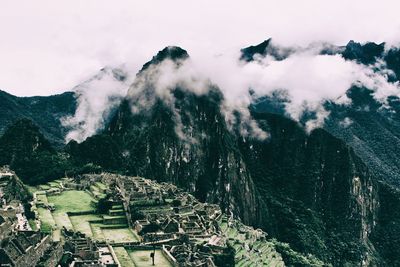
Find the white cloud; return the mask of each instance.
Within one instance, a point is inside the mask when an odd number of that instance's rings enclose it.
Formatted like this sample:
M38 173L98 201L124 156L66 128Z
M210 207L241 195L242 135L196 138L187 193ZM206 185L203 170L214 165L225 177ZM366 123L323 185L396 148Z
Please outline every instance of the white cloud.
M284 45L306 46L311 43L323 41L339 45L345 44L351 39L362 42L371 41L398 44L400 40L400 17L398 13L400 5L396 0L379 1L365 0L327 2L318 0L289 1L268 1L262 0L248 1L208 0L192 2L181 0L164 1L160 0L148 1L124 0L117 1L93 0L82 1L74 0L64 1L39 0L3 1L0 11L0 88L16 95L45 95L63 92L84 81L103 66L117 66L124 64L131 77L158 51L168 45L178 45L187 50L192 60L173 77L166 76L157 83L161 89L171 82L184 81L197 93L204 93L204 83L209 79L221 88L226 98L226 115L232 107L243 109L251 100L247 92L250 87L259 95L267 94L276 89L286 89L290 101L285 108L293 119L298 119L305 108L318 111L317 118L305 125L310 129L321 124L327 114L320 106L321 100L328 99L348 104L344 93L352 83L360 83L374 90L377 99L383 103L388 95L398 94L398 84L387 84L384 73L377 73L365 67L344 60L338 56L316 56L311 49L295 54L283 61L275 61L271 58L263 59L262 64L254 63L243 65L237 63L239 49L251 45L256 44L269 37ZM78 89L81 96L77 113L66 123L75 130L67 137L81 140L98 130L109 111L108 104L115 105L120 102L114 101L125 93L128 85L106 81L101 85L94 82L100 91Z
M330 2L315 0L291 1L270 1L260 0L250 1L197 1L171 0L137 1L133 0L113 1L94 0L80 1L76 0L62 1L41 0L33 1L6 1L2 2L0 13L0 31L1 35L0 50L0 88L18 95L44 95L61 92L71 88L99 69L107 65L114 66L129 62L132 74L136 73L140 66L159 50L168 45L178 45L188 50L191 55L201 57L238 49L245 46L258 43L268 37L272 37L280 43L302 45L321 40L344 45L350 38L359 41L388 41L394 43L399 41L400 29L399 2L394 0L376 2L371 0L341 1Z
M342 121L339 122L339 125L343 127L343 128L347 128L353 124L353 122L349 117L345 117Z
M73 89L77 96L78 105L75 114L61 119L62 124L69 129L69 131L66 137L66 142L73 140L80 142L84 141L88 137L93 135L105 125L105 123L109 118L112 111L118 107L123 97L125 98L129 85L132 81L121 69L104 68L99 74L86 81Z
M247 108L253 99L249 92L250 87L257 96L269 95L278 90L283 91L288 101L285 108L288 116L299 122L305 110L315 112L315 118L307 121L305 127L307 131L322 126L329 113L323 106L324 101L331 101L339 104L346 105L351 103L345 93L352 85L363 86L373 90L375 99L384 104L388 95L400 95L399 83L387 83L387 74L382 63L370 67L358 64L353 61L346 61L339 55L319 55L315 48L310 49L301 49L284 60L278 61L268 57L247 64L238 61L239 55L238 51L216 56L193 57L181 64L178 69L172 61L166 61L159 65L150 69L140 76L130 90L130 96L136 100L132 103L134 112L151 107L156 96L163 99L173 108L174 100L171 90L178 85L199 95L206 93L211 83L216 84L224 94L225 102L221 107L228 123L234 123L232 112L236 110L240 111L247 126L256 126L251 120ZM143 82L151 80L155 95L142 93L148 85ZM256 132L260 132L254 127L249 127Z

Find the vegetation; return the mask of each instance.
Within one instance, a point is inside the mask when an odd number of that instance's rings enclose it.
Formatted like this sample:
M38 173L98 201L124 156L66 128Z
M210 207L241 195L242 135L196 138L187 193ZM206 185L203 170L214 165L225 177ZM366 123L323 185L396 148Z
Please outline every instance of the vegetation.
M62 213L73 212L94 211L94 205L95 201L88 193L84 191L74 190L66 190L68 191L63 191L60 195L56 195L48 196L48 201L54 204L55 212L64 212Z
M290 248L289 244L285 243L279 242L276 240L271 240L274 244L275 248L281 255L286 265L290 266L307 267L330 266L325 263L321 261L311 254L306 256L302 254L297 252Z
M56 151L40 132L38 127L30 121L26 119L22 119L11 125L0 139L0 165L8 165L13 169L23 182L32 185L42 184L62 177L100 171L100 167L90 163L86 164L79 164L71 160L70 156L64 152L60 151Z
M19 120L23 119L27 119L33 122L50 142L57 147L62 147L64 144L64 138L67 130L62 124L60 120L61 117L73 115L76 109L76 98L74 92L67 92L62 94L43 97L38 96L32 97L17 97L0 90L0 137L6 130L6 129Z
M221 267L226 267L235 266L235 249L231 246L227 245L229 246L225 249L224 250L222 254L214 256L214 262L216 266Z
M113 247L114 251L118 259L122 266L131 267L136 267L136 266L132 260L128 253L124 247Z
M100 213L104 213L102 214L108 213L108 211L112 208L113 204L113 203L111 200L110 202L109 195L98 200L97 205L97 212Z
M62 152L55 150L32 122L25 120L20 121L11 126L0 139L0 165L9 164L26 183L39 184L63 176L105 170L143 176L160 181L169 181L192 193L201 201L212 201L219 204L225 212L232 212L241 217L245 222L261 228L278 240L276 247L289 265L299 266L318 265L323 261L338 266L357 265L366 254L373 260L371 265L400 266L397 253L400 249L400 204L400 194L388 184L378 181L377 177L398 185L399 169L398 115L400 110L398 97L391 97L384 108L374 100L372 91L364 88L351 88L347 95L352 101L351 107L336 106L326 102L326 107L337 118L327 121L326 129L330 132L319 129L308 133L297 123L281 116L284 103L276 103L271 107L266 106L252 110L252 118L271 136L265 141L241 135L243 131L251 130L240 123L240 114L230 132L220 111L222 96L218 90L211 87L209 93L203 96L192 94L181 88L173 90L175 110L156 98L152 108L132 115L129 100L124 101L104 131L89 138L81 144L71 141ZM343 52L344 58L364 64L374 64L378 58L384 56L389 68L393 70L398 80L400 51L396 48L383 55L383 45L370 43L364 46L351 41ZM142 69L168 58L176 59L188 57L184 50L174 48L164 50ZM266 42L241 52L248 53L243 60L251 60L254 54L263 54L270 44ZM175 133L178 119L184 135L195 142L184 141ZM47 228L51 228L54 223L43 210L39 210ZM345 118L351 118L354 123L349 129L337 126ZM101 233L101 223L87 223L92 232ZM359 235L364 226L372 230L367 241ZM105 199L98 209L102 213L110 208ZM140 219L144 215L134 210L132 214L133 219ZM304 117L314 118L315 114L311 112ZM347 146L343 139L353 146L355 151ZM395 113L385 113L387 106ZM232 235L238 234L232 230Z

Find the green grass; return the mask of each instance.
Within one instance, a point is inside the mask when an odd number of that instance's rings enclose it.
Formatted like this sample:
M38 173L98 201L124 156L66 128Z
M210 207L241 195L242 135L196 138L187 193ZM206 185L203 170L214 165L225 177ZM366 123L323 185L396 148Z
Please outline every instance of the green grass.
M94 210L93 204L91 203L95 201L86 191L70 190L69 191L65 191L58 195L49 196L48 199L49 203L53 203L56 210L55 212L76 212Z
M28 220L30 226L34 232L35 231L37 230L37 225L35 220L31 219Z
M69 216L69 218L72 224L75 231L79 231L91 237L93 237L93 234L92 229L90 223L90 221L102 221L101 217L95 214L89 214L87 215Z
M86 227L76 228L71 219L67 214L67 212L76 212L92 210L94 209L91 203L93 199L87 192L81 191L72 190L70 191L65 191L58 195L47 196L48 202L54 204L55 209L52 213L54 219L57 225L58 230L65 226L68 229L74 229L82 232L86 234L90 234L90 226Z
M115 210L119 209L123 209L124 208L122 204L116 204L112 205L112 208L111 209Z
M129 228L113 229L101 228L103 229L101 229L105 239L110 240L112 240L117 243L126 242L135 242L139 241L137 237L134 234Z
M124 211L123 209L110 209L109 212L110 216L120 216L126 213Z
M55 221L57 225L57 228L62 229L60 228L64 227L70 230L74 229L69 217L65 212L53 212L52 214Z
M107 195L104 193L107 187L103 184L99 182L97 182L90 186L90 191L95 198L98 199L104 198Z
M56 180L57 181L52 181L47 183L48 185L54 188L61 188L60 181Z
M101 190L106 190L107 188L108 187L104 184L100 182L96 182L95 185Z
M47 190L51 188L49 185L45 184L41 185L39 187L40 190Z
M42 223L41 231L48 232L53 231L53 238L59 240L60 233L60 229L64 227L75 230L101 241L107 239L114 242L135 242L139 240L139 238L133 231L129 229L127 224L110 224L104 225L102 216L96 214L74 215L68 216L68 212L72 212L95 211L93 204L95 200L88 191L69 190L57 195L46 196L46 194L41 194L37 195L38 201L46 203L54 206L55 210L51 213L48 209L39 207L38 210L39 216ZM105 215L104 217L108 219L118 219L125 222L126 218L125 215L121 216L111 216ZM115 205L119 208L122 208L122 205ZM113 227L121 227L119 228L113 229Z
M55 211L51 212L47 209L39 207L38 211L41 222L41 230L45 232L50 232L50 230L55 228L60 229L65 226L68 229L76 229L66 212L78 212L83 211L94 210L92 203L93 199L87 192L81 191L72 190L70 191L65 191L58 195L47 196L44 194L37 194L38 201L48 204L53 204L55 208ZM77 223L78 226L76 230L89 230L84 233L88 233L90 229L90 225L86 228Z
M25 185L26 187L29 191L29 192L33 194L34 193L38 191L38 187L27 185Z
M36 194L37 201L40 202L47 204L48 204L48 200L46 194Z
M151 254L152 250L136 250L134 251L128 251L129 255L133 261L136 267L152 267L152 261L150 257L150 252ZM162 253L161 250L156 250L155 253L155 266L164 267L172 267L172 266Z
M128 253L124 247L113 247L115 253L122 267L135 267L135 265L130 257Z
M101 227L104 225L100 223L90 223L90 225L93 236L94 239L102 241L106 239L105 238Z
M56 224L53 217L51 213L48 209L40 207L37 210L40 218L41 224L41 231L46 232L50 232L52 229Z

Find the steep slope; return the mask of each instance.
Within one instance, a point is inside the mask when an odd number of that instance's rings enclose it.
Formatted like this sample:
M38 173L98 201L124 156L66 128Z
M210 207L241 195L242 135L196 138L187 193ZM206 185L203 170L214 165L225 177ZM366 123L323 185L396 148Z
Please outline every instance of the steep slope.
M26 119L22 119L11 125L0 139L0 165L8 165L25 181L33 183L35 180L39 183L39 177L46 176L47 180L51 178L52 173L46 174L42 173L47 171L51 172L53 160L53 157L56 153L49 143L39 131L39 128L30 121Z
M272 39L270 38L257 45L253 46L251 46L241 49L241 53L240 60L247 61L245 62L250 62L254 60L258 57L272 56L274 59L279 60L283 60L291 55L295 50L294 48L284 47L279 47L273 44Z
M179 86L171 90L168 98L154 92L154 72L151 68L166 60L171 60L171 54L178 52L179 56L173 58L177 69L188 56L181 48L171 47L165 49L138 74L141 88L138 92L131 91L103 133L92 137L81 144L69 143L69 152L76 161L99 164L107 169L174 183L194 194L200 200L219 204L225 212L241 217L245 223L264 229L273 237L290 244L295 250L315 255L322 260L337 266L348 265L352 266L382 264L393 264L395 260L389 251L387 231L376 224L380 222L384 225L399 220L398 216L387 221L388 212L384 199L392 198L397 199L397 195L392 192L387 193L360 158L344 142L322 129L315 130L308 135L298 123L276 114L253 112L252 117L262 129L271 135L265 140L241 134L241 113L236 113L238 124L228 126L221 108L223 97L219 90L211 84L207 93L199 95ZM138 84L134 84L131 90L138 90ZM397 239L400 233L396 231L392 235ZM138 103L146 103L138 109Z
M400 110L398 105L399 99L396 97L390 97L389 104L386 108L380 103L373 99L371 91L365 88L353 88L347 92L351 100L352 98L352 105L345 107L333 104L328 104L331 115L325 124L325 128L334 135L340 138L353 147L356 152L370 168L374 175L387 182L395 186L400 186L400 162L397 156L400 146L400 119L399 114Z
M400 222L400 214L395 210L400 204L400 192L381 180L396 184L398 172L398 98L391 97L386 107L375 101L369 89L356 87L348 90L348 97L353 101L349 107L328 102L324 106L332 113L324 128L307 133L301 124L285 118L282 101L279 96L265 97L250 108L250 117L239 111L227 114L224 97L218 88L209 82L207 91L199 93L185 87L185 83L177 83L160 91L157 75L165 69L178 70L189 57L186 51L178 47L167 47L145 64L112 118L104 120L107 124L102 132L88 138L82 143L71 141L65 148L66 153L55 151L30 121L23 120L10 127L0 139L0 164L10 164L20 177L31 184L58 177L66 173L77 174L83 170L96 171L98 165L107 170L148 177L160 181L172 182L192 193L200 200L219 204L225 212L241 218L247 224L264 229L273 237L288 243L295 251L312 254L323 261L338 266L395 266L398 262L396 256L400 248L400 231L396 225ZM373 64L389 55L382 52L379 45L370 45L366 48L350 42L347 48L333 49L328 53L344 53L349 60L355 60L363 64ZM262 45L247 49L248 61L272 52L267 40ZM252 135L254 124L270 136L266 139ZM396 73L396 51L392 50L392 71ZM226 121L228 115L235 119Z
M60 119L65 116L72 115L76 108L76 99L74 93L68 92L62 94L45 97L38 96L36 97L17 97L0 90L0 137L8 127L17 120L25 118L35 122L43 133L46 138L54 144L59 145L63 144L66 130L61 124Z
M257 188L265 199L271 217L262 223L262 227L280 240L290 243L295 249L308 252L317 255L327 262L340 266L347 264L355 265L363 260L368 262L379 256L370 248L371 244L369 240L378 207L378 189L375 181L366 167L349 147L323 130L315 130L309 136L294 122L277 115L265 114L254 114L261 125L263 121L272 136L269 142L261 142L257 140L249 140L240 143L242 154Z
M373 96L373 91L367 88L358 86L354 86L347 91L347 96L351 101L350 105L337 104L329 101L324 103L325 108L330 114L322 127L336 137L343 140L354 149L355 153L368 165L372 173L380 179L389 183L394 186L400 186L400 162L397 156L400 146L400 113L399 97L395 96L391 96L387 99L387 103L377 101ZM399 66L400 53L398 48L390 48L385 52L385 43L377 44L369 42L364 44L351 41L344 47L333 47L328 53L340 54L347 60L352 60L370 67L378 64L375 71L387 73L387 78L390 82L394 83L398 82L400 77ZM281 99L278 95L271 95L260 98L252 107L258 112L279 114L285 117L285 99Z
M98 73L71 89L71 92L67 92L58 95L26 97L19 97L12 95L0 90L0 137L9 126L19 119L29 119L37 125L43 134L56 148L60 148L65 144L65 140L73 138L83 141L87 137L95 133L119 104L121 100L126 94L128 78L126 74L122 69L118 68L104 67Z
M27 119L21 119L8 127L4 134L0 138L0 166L7 165L16 172L23 182L30 184L39 184L62 177L66 175L74 175L85 172L96 172L99 168L90 164L87 165L79 163L72 162L67 154L55 150L33 122Z

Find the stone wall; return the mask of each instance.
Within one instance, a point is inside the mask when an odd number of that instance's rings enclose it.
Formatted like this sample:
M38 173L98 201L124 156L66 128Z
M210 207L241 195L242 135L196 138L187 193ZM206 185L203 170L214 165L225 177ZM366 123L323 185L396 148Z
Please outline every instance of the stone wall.
M46 259L42 261L38 264L39 266L48 267L56 267L60 261L64 252L62 244L59 242L58 242L49 250L51 251L45 252L51 254L49 255L45 255Z

